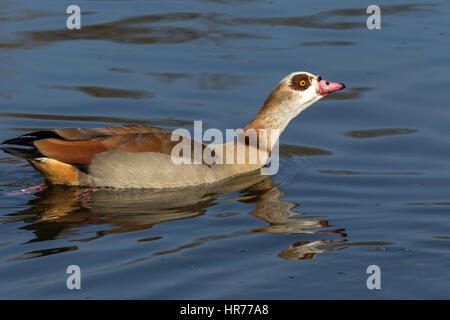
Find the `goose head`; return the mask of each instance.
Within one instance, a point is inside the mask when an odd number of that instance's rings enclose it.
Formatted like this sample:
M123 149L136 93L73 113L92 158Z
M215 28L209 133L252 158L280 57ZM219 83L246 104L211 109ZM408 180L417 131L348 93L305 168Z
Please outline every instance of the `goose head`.
M291 119L295 118L298 114L314 103L333 92L344 89L345 85L341 83L337 83L323 80L321 76L302 71L298 71L290 74L283 78L271 92L261 108L254 118L246 127L256 128L277 129L283 131Z
M280 106L286 108L286 113L291 114L295 117L302 111L314 103L333 92L344 89L345 85L341 83L337 83L323 80L321 76L312 74L307 72L295 72L288 75L280 81L280 82L274 89L271 94L272 98L276 99Z

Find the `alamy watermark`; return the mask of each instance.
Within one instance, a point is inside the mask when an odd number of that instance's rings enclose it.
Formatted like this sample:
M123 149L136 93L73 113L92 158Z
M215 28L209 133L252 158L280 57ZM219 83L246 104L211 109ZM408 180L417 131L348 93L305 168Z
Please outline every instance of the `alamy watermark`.
M262 175L272 175L277 173L279 168L279 146L278 139L280 132L278 129L225 129L225 139L226 143L224 143L224 136L221 130L213 128L208 129L203 132L202 125L202 121L194 121L194 136L192 140L191 133L186 129L177 129L172 132L171 140L180 142L172 148L171 157L172 162L177 165L181 164L228 165L258 165L261 167L260 171ZM204 145L203 141L212 142Z
M367 8L366 13L368 14L372 14L367 18L366 22L367 28L370 30L377 29L381 29L381 10L379 6L377 5L371 5Z
M367 278L366 285L369 290L377 289L381 289L381 270L379 266L377 265L371 265L367 267L366 272L368 274L372 274Z
M77 5L71 5L67 7L66 12L66 13L71 15L66 19L66 25L69 30L77 29L77 30L81 29L81 10L79 6Z
M74 4L67 6L66 12L69 16L66 21L66 25L69 30L77 29L77 30L81 29L81 10L79 6ZM366 14L371 14L366 21L366 25L369 30L381 29L381 8L377 5L369 5L366 10Z
M66 283L66 285L69 290L71 290L75 289L80 290L81 288L81 270L79 266L77 265L71 265L67 267L66 272L68 274L72 274L67 278Z

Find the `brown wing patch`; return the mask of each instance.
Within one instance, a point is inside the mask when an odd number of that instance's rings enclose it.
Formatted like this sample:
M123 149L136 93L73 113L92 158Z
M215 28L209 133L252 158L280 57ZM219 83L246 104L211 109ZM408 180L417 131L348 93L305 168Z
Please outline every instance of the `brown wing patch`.
M166 131L168 132L152 133L130 134L107 137L95 139L109 150L117 149L128 152L137 152L135 153L146 152L162 153L168 155L172 154L173 147L180 143L180 140L176 140L172 141L172 131ZM190 139L189 142L192 160L194 160L195 154L195 144L203 153L208 146L196 140ZM181 150L177 156L183 156L183 150ZM187 140L187 137L183 138ZM211 151L213 155L215 153Z
M100 138L96 139L104 146L109 149L118 149L129 152L156 152L170 154L174 145L178 144L178 141L171 141L171 133L170 132L166 133L154 133L132 134L124 134L110 137Z
M38 160L32 159L28 159L28 162L38 171L49 181L55 184L72 185L74 186L79 184L78 177L78 172L79 172L76 168L69 164L64 163L53 159L44 159Z
M109 149L95 140L81 141L68 141L51 138L49 139L39 140L34 142L35 147L45 156L62 162L74 164L89 164L95 154L107 151Z
M59 136L65 140L73 141L78 140L90 140L100 136L102 136L109 135L97 128L89 128L85 129L79 128L71 128L69 129L59 129L51 130L54 132L59 135Z
M130 134L139 133L165 133L171 131L166 129L161 128L151 127L136 125L125 125L123 126L113 126L101 128L78 128L62 129L58 129L52 130L64 139L73 141L78 140L89 140L94 139L100 137L105 137L116 135Z
M116 126L101 128L98 130L114 135L130 134L139 133L168 133L172 132L170 130L161 128L144 126L134 125L126 125L124 126Z
M83 141L73 140L64 140L52 138L38 140L34 142L35 147L45 156L68 164L90 164L96 154L116 149L128 152L153 152L171 155L173 147L179 143L179 140L171 141L172 131L164 129L140 126L125 126L123 127L112 127L93 129L88 129L89 133L83 129L64 129L63 135L73 138L98 134L99 136L90 140ZM203 152L206 145L191 139L191 155L194 156L194 144L199 144ZM136 132L140 131L143 133L122 133L127 131Z

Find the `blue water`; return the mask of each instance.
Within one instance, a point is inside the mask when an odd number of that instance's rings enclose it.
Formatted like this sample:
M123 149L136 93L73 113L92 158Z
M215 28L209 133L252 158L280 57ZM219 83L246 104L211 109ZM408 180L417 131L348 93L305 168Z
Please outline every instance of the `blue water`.
M188 193L133 190L89 190L54 186L42 191L16 195L10 193L45 182L24 160L0 154L0 298L61 299L347 299L445 299L449 298L450 262L450 141L449 136L450 6L448 2L381 1L381 30L366 29L368 1L192 1L76 1L82 12L81 31L66 30L66 2L44 0L36 2L4 0L0 5L0 141L37 129L136 124L192 130L193 120L202 120L204 128L242 128L253 116L277 82L290 72L304 70L347 85L347 89L321 100L292 121L280 139L280 171L271 177L250 175ZM81 290L67 290L67 266L78 265L82 271ZM379 265L381 272L381 290L369 290L366 285L368 265Z

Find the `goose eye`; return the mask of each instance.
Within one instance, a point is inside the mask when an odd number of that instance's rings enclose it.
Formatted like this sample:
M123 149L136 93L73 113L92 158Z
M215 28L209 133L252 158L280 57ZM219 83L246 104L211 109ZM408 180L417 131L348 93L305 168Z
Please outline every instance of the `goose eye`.
M308 75L301 73L294 75L291 79L290 85L289 86L292 90L297 91L303 91L307 89L310 85L310 80L308 76Z

